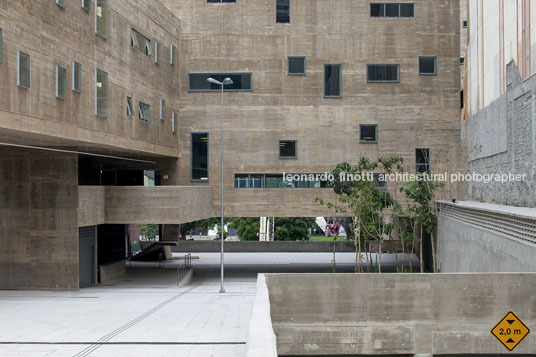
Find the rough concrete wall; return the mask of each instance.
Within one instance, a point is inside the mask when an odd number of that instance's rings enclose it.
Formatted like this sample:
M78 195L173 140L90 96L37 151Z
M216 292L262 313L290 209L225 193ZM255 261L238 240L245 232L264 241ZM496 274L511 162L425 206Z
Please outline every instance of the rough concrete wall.
M239 242L233 241L225 241L224 248L226 252L281 252L312 253L329 252L333 252L333 242L319 242L275 241L268 242L252 241L243 241ZM180 241L178 247L172 247L173 252L186 253L194 253L209 252L216 253L221 251L221 243L218 241ZM336 252L340 252L355 253L355 245L349 242L336 242Z
M90 226L94 226L106 223L105 216L105 186L79 186L78 210L78 227Z
M534 302L531 298L536 282L536 275L530 274L329 274L267 274L266 279L269 292L272 322L277 338L278 355L345 355L368 354L458 354L463 355L505 353L506 349L491 335L490 330L510 309L529 326L534 326L536 322ZM516 353L536 354L536 338L530 333L516 349Z
M533 93L536 89L536 77L532 77L522 83L515 63L511 62L507 68L507 93L472 117L467 120L464 134L467 138L468 168L469 172L499 174L506 173L527 174L525 182L492 183L474 182L468 183L468 198L476 201L518 206L536 207L536 117Z
M171 113L179 108L178 97L179 77L178 65L169 65L170 45L179 46L179 20L158 1L146 0L131 0L109 1L108 38L104 39L95 34L95 12L96 2L92 0L90 12L81 9L81 1L68 1L65 9L60 7L53 1L2 1L0 5L0 26L3 30L3 54L0 66L0 139L18 144L78 146L81 150L96 151L106 149L104 153L124 151L139 153L177 157L178 138L171 130ZM95 115L95 68L108 72L109 116L104 118ZM155 64L154 56L148 57L131 47L131 27L151 40L153 55L155 41L161 44L160 64ZM27 89L17 86L17 51L23 51L31 56L31 87ZM56 66L67 68L67 81L66 96L64 100L56 98ZM82 64L81 93L72 92L72 60ZM138 101L150 104L153 121L149 123L138 120ZM165 121L159 119L159 99L166 99ZM126 100L127 96L132 98L134 110L133 117L127 117Z
M0 148L0 289L21 288L55 288L78 289L78 234L77 217L78 195L77 172L77 155L31 151L11 151Z
M233 188L234 173L324 172L332 170L337 163L345 161L356 164L359 157L400 156L405 158L407 171L415 172L415 148L431 148L432 172L456 171L460 160L459 122L460 18L459 0L437 1L432 7L427 0L415 0L415 19L379 19L370 17L370 2L350 0L292 0L290 24L275 24L275 0L238 1L230 4L214 4L201 1L161 0L181 19L181 106L179 130L181 155L178 165L179 184L190 184L190 132L209 132L209 182L194 185L213 185L215 206L219 203L220 161L220 93L199 93L186 91L188 72L252 72L252 92L225 92L225 196L231 215L242 216L272 214L278 216L315 216L314 198L323 190L253 190L249 193ZM366 63L400 63L401 83L366 83ZM323 64L342 63L342 98L323 98ZM420 55L437 56L438 76L418 76L418 59ZM306 56L306 76L287 76L287 56ZM359 124L378 124L378 144L359 144ZM279 160L278 140L297 140L297 160ZM455 187L446 187L441 197L461 197Z

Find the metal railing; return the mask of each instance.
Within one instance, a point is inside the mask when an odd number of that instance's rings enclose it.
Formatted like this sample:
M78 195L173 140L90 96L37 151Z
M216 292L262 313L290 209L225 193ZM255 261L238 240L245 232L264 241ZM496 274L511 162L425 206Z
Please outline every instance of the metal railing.
M181 265L180 262L177 267L177 286L181 286L180 285L184 279L185 279L192 267L192 257L190 253L189 253L184 256L184 261Z

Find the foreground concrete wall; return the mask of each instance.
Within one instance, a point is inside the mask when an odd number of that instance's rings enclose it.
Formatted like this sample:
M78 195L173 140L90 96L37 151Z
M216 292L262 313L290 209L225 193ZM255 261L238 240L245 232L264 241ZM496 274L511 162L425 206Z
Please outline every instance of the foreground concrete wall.
M285 252L308 253L333 252L333 242L314 242L280 241L263 242L255 241L225 241L224 248L226 252ZM180 241L178 246L172 248L174 252L184 253L221 252L221 245L220 241ZM355 246L349 242L336 242L336 252L355 252Z
M132 223L163 224L178 224L214 217L212 206L212 191L210 187L165 186L148 187L140 186L79 186L78 226L83 226L105 224L128 224Z
M0 289L21 288L57 288L78 289L78 237L77 214L78 191L77 172L77 155L34 151L12 150L0 149Z
M439 266L443 272L536 272L536 209L522 208L470 202L459 202L455 204L447 202L440 202L438 257Z
M368 354L372 355L391 354L483 354L506 353L505 349L489 332L510 309L532 329L536 326L536 308L532 298L536 284L536 274L348 274L266 274L266 280L269 292L272 324L277 337L278 355L345 355ZM516 353L536 354L536 339L533 333L527 336L516 349Z

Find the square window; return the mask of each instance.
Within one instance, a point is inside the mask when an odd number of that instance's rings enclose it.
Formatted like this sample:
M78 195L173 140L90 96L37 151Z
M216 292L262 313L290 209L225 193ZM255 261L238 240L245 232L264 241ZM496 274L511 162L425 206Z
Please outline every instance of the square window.
M66 8L67 5L66 0L56 0L56 4L61 7L64 8Z
M235 174L234 181L234 187L237 188L248 188L248 184L249 176L248 174Z
M375 124L360 124L360 130L359 137L360 143L377 143L377 125Z
M62 67L58 66L56 68L56 97L60 99L65 99L66 95L66 69Z
M385 4L381 3L371 3L370 6L370 16L373 17L384 17L385 15Z
M333 97L337 98L341 97L341 64L324 64L324 97Z
M302 57L294 56L289 56L288 59L288 74L291 75L305 75L306 73L305 61L305 57L301 56Z
M127 116L133 116L134 113L132 99L131 97L127 97Z
M419 74L422 75L436 75L437 72L436 67L436 57L434 56L420 56L419 59Z
M26 88L30 88L30 56L24 52L18 51L18 58L17 84L22 87Z
M279 153L280 158L290 158L294 159L297 158L296 151L296 141L294 140L280 140L279 143Z
M385 189L386 187L386 179L385 174L381 173L374 173L373 176L375 183L375 187L378 189Z
M82 67L80 63L74 62L72 62L72 90L79 93L81 92L81 71Z
M96 115L103 117L108 117L108 76L107 72L105 72L97 68L95 78L95 96L96 100L95 103L96 111Z
M90 10L91 4L91 0L82 0L82 8L87 11L89 12Z
M396 3L386 3L385 6L385 16L388 17L400 17L400 4Z
M412 3L401 3L400 6L400 17L414 17L414 4Z

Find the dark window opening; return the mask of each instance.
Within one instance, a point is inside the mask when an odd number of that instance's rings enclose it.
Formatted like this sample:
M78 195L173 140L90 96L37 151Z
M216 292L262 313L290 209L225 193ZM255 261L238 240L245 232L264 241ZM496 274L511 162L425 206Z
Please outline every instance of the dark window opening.
M463 28L467 28L468 26L468 21L467 20L463 20Z
M465 57L461 56L463 57L460 57L460 65L464 65L465 61Z
M422 75L436 75L437 71L436 70L436 57L434 56L420 56L419 59L419 74Z
M385 174L375 173L373 175L374 180L376 184L376 188L381 189L385 189L386 187L386 179Z
M234 3L237 1L233 0L207 0L207 3Z
M367 64L367 82L400 82L399 73L399 64Z
M296 152L296 141L290 140L280 140L279 142L279 146L280 158L295 158L297 157Z
M276 0L276 23L290 23L290 0Z
M377 143L377 125L360 125L360 143Z
M208 133L191 133L191 179L194 181L208 181Z
M464 92L462 89L460 92L460 109L463 109L464 107Z
M306 75L305 57L289 56L288 59L288 74L291 75Z
M388 17L392 18L409 17L414 17L414 3L370 3L370 17Z
M423 172L429 174L430 174L430 149L421 148L417 148L419 149L416 149L416 171L419 172Z
M341 97L341 64L324 64L324 97Z
M219 85L207 82L207 78L213 78L221 82L228 77L233 80L233 84L227 85L224 86L224 91L252 91L252 73L189 73L188 82L188 91L221 91L221 86Z

